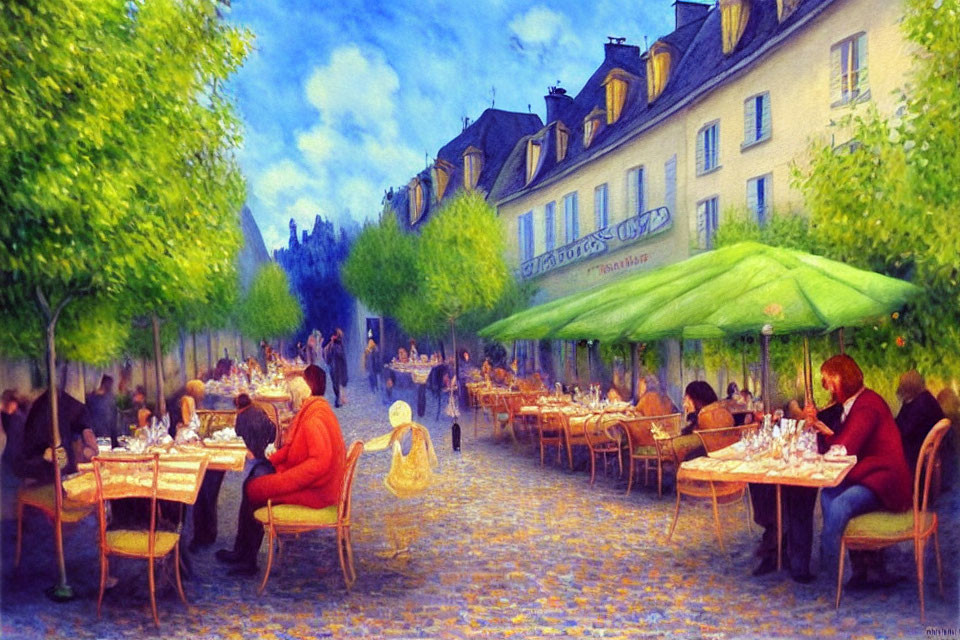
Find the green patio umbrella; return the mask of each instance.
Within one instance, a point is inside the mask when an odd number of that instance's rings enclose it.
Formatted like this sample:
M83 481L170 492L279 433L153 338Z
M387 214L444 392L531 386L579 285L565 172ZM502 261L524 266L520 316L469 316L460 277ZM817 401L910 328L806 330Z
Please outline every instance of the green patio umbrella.
M909 283L800 251L746 242L697 255L684 261L648 272L632 274L604 285L534 307L487 326L479 335L502 340L554 338L573 340L586 339L644 341L666 338L702 339L760 333L766 327L776 334L827 332L875 318L899 308L920 289Z

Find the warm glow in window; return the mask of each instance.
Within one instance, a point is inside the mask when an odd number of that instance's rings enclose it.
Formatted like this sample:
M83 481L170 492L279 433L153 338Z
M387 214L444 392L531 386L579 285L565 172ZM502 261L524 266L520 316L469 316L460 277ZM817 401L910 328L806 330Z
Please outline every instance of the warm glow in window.
M608 125L617 122L619 119L626 101L631 75L622 69L617 68L610 71L607 75L604 83L606 94L606 121Z
M441 200L449 183L450 177L454 169L453 165L441 159L436 159L432 172L435 195L437 201Z
M650 48L648 52L647 63L647 76L648 102L652 102L662 94L668 81L672 63L672 53L669 45L662 42L656 42Z
M482 169L482 152L475 147L471 146L464 152L463 158L464 164L464 187L469 190L474 189L478 183L480 173Z
M801 0L777 0L778 16L778 20L782 22L790 16L800 4Z
M721 13L722 45L723 53L728 54L733 52L740 40L746 28L750 14L750 0L720 0L719 5Z
M536 175L539 168L542 155L544 137L540 136L529 139L527 143L526 160L526 183L531 182Z
M556 161L561 162L565 158L567 151L569 140L569 129L561 122L557 122L555 131L556 139Z
M605 118L604 110L596 108L588 114L584 120L584 148L589 147L600 129Z
M409 202L410 224L413 225L419 220L423 213L424 207L424 195L422 182L418 179L414 179L409 186Z

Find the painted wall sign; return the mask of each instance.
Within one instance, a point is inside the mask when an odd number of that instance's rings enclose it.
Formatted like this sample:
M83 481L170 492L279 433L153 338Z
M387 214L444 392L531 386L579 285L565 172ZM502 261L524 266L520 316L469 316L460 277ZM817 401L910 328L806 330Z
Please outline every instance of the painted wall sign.
M576 241L539 255L520 264L519 275L522 279L534 278L553 270L597 256L663 233L672 227L672 215L665 206L642 212L619 223L596 231Z

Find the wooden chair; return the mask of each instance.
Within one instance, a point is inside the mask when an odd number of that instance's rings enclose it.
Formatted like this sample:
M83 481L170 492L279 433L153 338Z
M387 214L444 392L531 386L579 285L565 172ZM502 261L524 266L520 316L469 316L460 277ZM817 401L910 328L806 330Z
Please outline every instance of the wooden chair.
M942 567L938 536L938 520L936 511L928 510L932 475L943 438L950 429L950 419L941 419L927 435L921 448L915 473L912 510L900 513L877 511L857 516L849 521L841 539L840 557L837 586L836 609L841 602L845 550L878 550L907 541L913 541L918 584L921 618L922 623L925 618L924 587L924 550L929 537L933 537L938 576L938 584L941 597L943 593ZM921 480L923 485L921 494Z
M662 487L663 467L665 458L658 447L653 431L654 427L669 437L676 437L680 435L683 417L681 413L656 416L641 416L621 421L621 426L626 433L629 451L629 473L628 484L626 493L629 495L634 477L635 461L642 463L644 486L647 485L652 464L656 463L658 497L662 496Z
M597 455L602 455L604 464L604 475L607 471L607 454L616 454L620 473L622 477L623 467L622 449L624 442L629 441L619 420L611 422L610 418L601 413L589 417L586 421L584 427L584 435L590 452L591 464L590 486L593 486L595 478L595 464Z
M266 569L258 593L262 594L265 588L272 568L274 552L274 540L283 535L295 535L320 529L334 529L336 534L338 557L348 591L356 580L350 535L352 498L352 486L359 457L363 450L363 443L355 440L348 448L338 503L321 509L316 509L300 505L273 505L271 501L254 513L255 518L263 524L268 540L268 557Z
M26 486L21 486L17 493L17 532L14 567L18 568L20 563L22 544L24 511L27 506L37 509L43 513L52 523L55 517L55 496L53 484L37 484ZM61 518L63 524L72 524L81 521L93 513L95 508L93 504L75 503L64 498L62 503Z
M491 421L495 420L495 413L499 395L495 390L489 389L478 389L477 395L474 425L475 427L475 437L478 437L478 427L479 417L481 413L485 421Z
M542 467L544 463L545 448L553 445L557 445L557 464L560 464L565 431L565 417L560 409L554 408L541 408L538 420L538 435L541 463Z
M579 446L589 448L588 442L585 434L587 420L579 416L570 416L563 413L564 436L569 466L572 472L574 467L573 458L573 448Z
M674 516L666 542L670 542L678 520L681 500L683 495L695 498L707 498L711 500L716 533L720 549L724 552L724 545L718 507L721 498L726 503L734 502L743 499L749 528L750 511L747 499L747 484L743 482L722 482L693 480L686 477L679 465L685 455L676 460L677 467L676 486L677 497ZM719 450L740 440L743 434L756 427L732 427L693 431L701 446L708 452ZM690 436L680 436L676 441Z
M178 458L176 471L171 471L164 482L176 488L161 492L159 488L160 463L158 453L133 457L94 457L93 466L97 488L97 504L99 521L100 585L97 606L97 614L99 619L109 570L109 556L146 559L148 563L148 577L151 607L154 623L159 626L156 602L155 568L154 561L173 554L176 587L182 601L187 604L181 581L179 551L180 532L156 531L157 505L158 497L188 503L194 502L207 464L206 457ZM106 530L106 500L125 498L150 498L150 528L146 530Z

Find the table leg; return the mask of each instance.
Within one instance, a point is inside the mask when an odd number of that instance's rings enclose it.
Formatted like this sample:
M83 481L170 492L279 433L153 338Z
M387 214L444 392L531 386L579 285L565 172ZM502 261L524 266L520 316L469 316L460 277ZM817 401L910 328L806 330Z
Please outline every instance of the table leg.
M776 506L777 528L777 567L778 571L782 570L782 515L781 492L781 485L776 483Z

